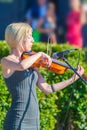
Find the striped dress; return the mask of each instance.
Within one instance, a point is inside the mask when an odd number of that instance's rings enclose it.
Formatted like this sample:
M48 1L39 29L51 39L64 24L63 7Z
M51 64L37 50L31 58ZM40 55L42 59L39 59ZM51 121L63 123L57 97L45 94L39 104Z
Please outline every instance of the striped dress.
M12 101L11 106L8 111L5 118L3 128L3 130L39 130L40 128L39 115L39 111L38 102L36 94L36 83L38 79L38 76L36 71L32 70L24 70L22 71L16 71L9 77L4 77L5 82L12 97Z

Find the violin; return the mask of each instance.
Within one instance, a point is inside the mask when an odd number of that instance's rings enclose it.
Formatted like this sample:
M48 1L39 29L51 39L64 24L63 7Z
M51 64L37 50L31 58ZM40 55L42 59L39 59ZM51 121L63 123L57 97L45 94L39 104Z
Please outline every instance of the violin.
M34 64L33 63L32 67L37 67L37 68L41 67L49 69L51 71L56 73L57 74L63 74L69 69L71 69L70 66L67 65L67 64L60 61L56 59L53 59L52 57L52 62L49 68L47 67L46 62L41 62L41 60L39 57ZM28 51L30 52L23 52L21 56L21 58L22 60L27 58L37 53L33 51ZM87 75L85 74L83 74L84 79L87 80ZM78 69L74 68L75 71Z

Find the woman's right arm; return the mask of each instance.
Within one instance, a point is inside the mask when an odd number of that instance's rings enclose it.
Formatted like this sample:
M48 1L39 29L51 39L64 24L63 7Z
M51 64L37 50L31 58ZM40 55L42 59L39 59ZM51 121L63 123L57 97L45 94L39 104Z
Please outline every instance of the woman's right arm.
M47 60L49 66L51 62L51 60L50 56L49 56L46 54L42 52L40 52L36 54L31 56L28 58L21 60L23 61L17 62L16 62L11 59L7 57L2 58L1 62L2 66L2 68L6 69L7 67L9 71L12 70L13 71L17 70L21 71L27 69L32 66L32 65L35 61L41 57L46 60Z

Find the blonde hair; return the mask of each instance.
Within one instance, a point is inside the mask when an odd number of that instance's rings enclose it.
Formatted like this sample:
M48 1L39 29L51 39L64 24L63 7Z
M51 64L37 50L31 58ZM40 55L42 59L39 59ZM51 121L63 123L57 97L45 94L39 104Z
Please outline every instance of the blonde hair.
M17 47L20 43L21 45L21 41L31 30L32 32L32 28L26 23L13 23L9 25L8 25L5 31L5 39L7 43L11 49Z

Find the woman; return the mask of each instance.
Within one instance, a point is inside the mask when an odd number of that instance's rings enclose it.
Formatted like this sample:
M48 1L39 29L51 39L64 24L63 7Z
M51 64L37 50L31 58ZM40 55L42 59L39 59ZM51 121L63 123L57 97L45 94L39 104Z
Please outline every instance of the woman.
M1 62L2 66L2 71L4 79L9 91L12 96L12 102L11 106L6 115L6 117L4 123L3 130L38 130L40 129L39 114L38 100L37 99L35 86L38 85L39 89L40 89L46 94L52 93L52 92L63 89L64 88L72 83L78 79L78 76L73 75L70 79L67 80L56 84L50 85L47 84L42 77L39 72L34 69L31 69L32 64L39 58L44 61L47 62L47 66L49 67L51 63L51 58L46 54L42 52L37 53L26 59L22 60L21 59L21 54L25 51L30 51L32 48L33 40L32 35L32 31L31 27L27 24L23 23L14 23L9 25L8 25L5 32L5 39L8 44L9 45L11 50L10 54L6 57L2 58ZM78 72L81 76L83 74L84 70L83 68L79 66L78 68Z
M70 0L70 4L71 10L68 14L66 21L67 26L66 37L66 38L69 43L70 44L77 47L81 48L83 45L82 31L83 23L84 25L86 21L85 20L85 13L81 6L80 0Z

